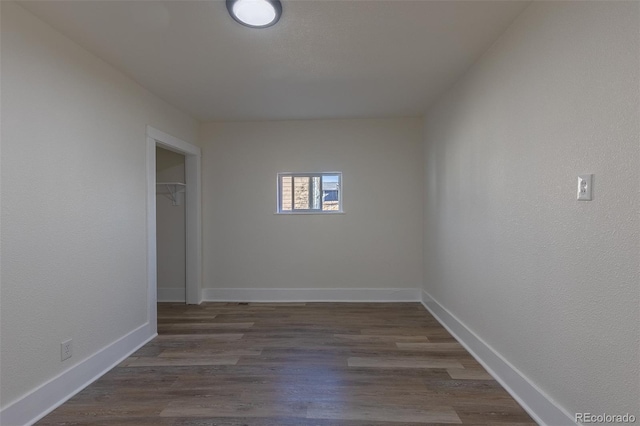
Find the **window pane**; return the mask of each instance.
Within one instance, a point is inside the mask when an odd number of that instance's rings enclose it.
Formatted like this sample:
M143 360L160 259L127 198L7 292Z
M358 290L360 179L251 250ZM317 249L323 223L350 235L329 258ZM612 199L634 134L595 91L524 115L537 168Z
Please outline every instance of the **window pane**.
M281 179L281 211L292 211L292 176L283 176Z
M340 182L339 175L324 175L323 178L322 188L323 192L323 201L322 210L327 211L339 211L340 194L340 190L339 186Z
M294 209L309 209L309 201L310 199L309 194L310 190L309 185L310 177L297 177L297 176L292 179L294 179Z

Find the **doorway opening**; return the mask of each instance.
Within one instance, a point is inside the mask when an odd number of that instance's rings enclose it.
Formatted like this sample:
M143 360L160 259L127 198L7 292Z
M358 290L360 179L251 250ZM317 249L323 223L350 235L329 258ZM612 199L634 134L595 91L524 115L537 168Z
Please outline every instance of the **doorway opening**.
M171 282L171 276L179 276L181 271L158 279L158 261L163 261L164 257L178 251L164 248L159 253L158 246L157 198L168 196L169 206L183 209L184 225L184 298L180 300L188 304L200 304L202 300L201 271L202 258L201 251L201 152L200 148L147 125L147 245L148 301L149 323L157 330L157 303L169 295L176 296L177 290L164 291L167 286L173 286L177 284L166 284ZM161 163L159 168L174 169L158 175L163 179L172 179L164 182L164 188L159 189L156 166L158 159ZM180 216L179 211L162 212L161 222L165 222L165 212L169 216ZM178 179L181 168L176 160L183 158L183 180ZM164 245L168 235L161 235ZM175 263L180 267L180 261L174 259ZM168 240L175 239L176 235L172 235ZM180 233L176 232L178 238L180 238ZM158 287L159 283L164 287Z
M185 248L186 238L185 234L186 230L185 209L184 197L186 188L185 177L185 155L156 146L156 212L157 276L157 302L186 302L186 253Z

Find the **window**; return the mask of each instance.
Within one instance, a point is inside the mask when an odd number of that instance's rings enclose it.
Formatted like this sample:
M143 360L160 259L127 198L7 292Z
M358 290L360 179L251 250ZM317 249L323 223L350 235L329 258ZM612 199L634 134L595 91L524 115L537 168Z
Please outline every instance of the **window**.
M342 212L342 174L338 172L330 172L326 173L278 173L277 213L285 214L308 213L326 214Z

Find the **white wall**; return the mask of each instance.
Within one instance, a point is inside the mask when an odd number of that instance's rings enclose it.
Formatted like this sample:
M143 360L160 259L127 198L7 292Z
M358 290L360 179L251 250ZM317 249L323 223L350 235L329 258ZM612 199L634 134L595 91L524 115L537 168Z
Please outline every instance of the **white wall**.
M185 301L185 210L184 193L178 196L182 199L180 205L173 205L172 200L162 193L158 193L156 201L157 253L157 271L158 301ZM156 147L156 182L185 182L185 156L168 150ZM161 191L167 192L163 187Z
M212 123L203 125L200 139L203 151L203 227L204 287L233 289L244 288L341 288L362 289L417 288L422 281L422 239L419 230L422 225L422 122L417 118L375 119ZM339 171L343 173L344 215L276 215L276 173L285 171L299 172Z
M639 82L639 2L533 2L500 39L428 113L425 126L426 183L425 236L425 290L571 414L584 411L595 413L640 413L639 301L639 137L640 131ZM577 175L595 173L593 202L576 202Z
M1 275L2 282L0 356L1 406L5 407L42 384L145 323L147 318L146 223L146 124L150 125L188 141L196 141L198 122L163 102L14 3L3 1L1 26L2 180L1 234L2 238ZM73 358L60 362L60 342L73 338Z

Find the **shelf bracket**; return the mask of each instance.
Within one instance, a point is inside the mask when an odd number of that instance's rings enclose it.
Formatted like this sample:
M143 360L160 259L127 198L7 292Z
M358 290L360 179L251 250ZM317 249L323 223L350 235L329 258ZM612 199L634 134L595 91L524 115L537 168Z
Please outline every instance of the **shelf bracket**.
M176 206L181 205L182 201L182 195L186 189L186 184L177 182L158 182L156 185L156 193L163 195L172 201L172 205Z

